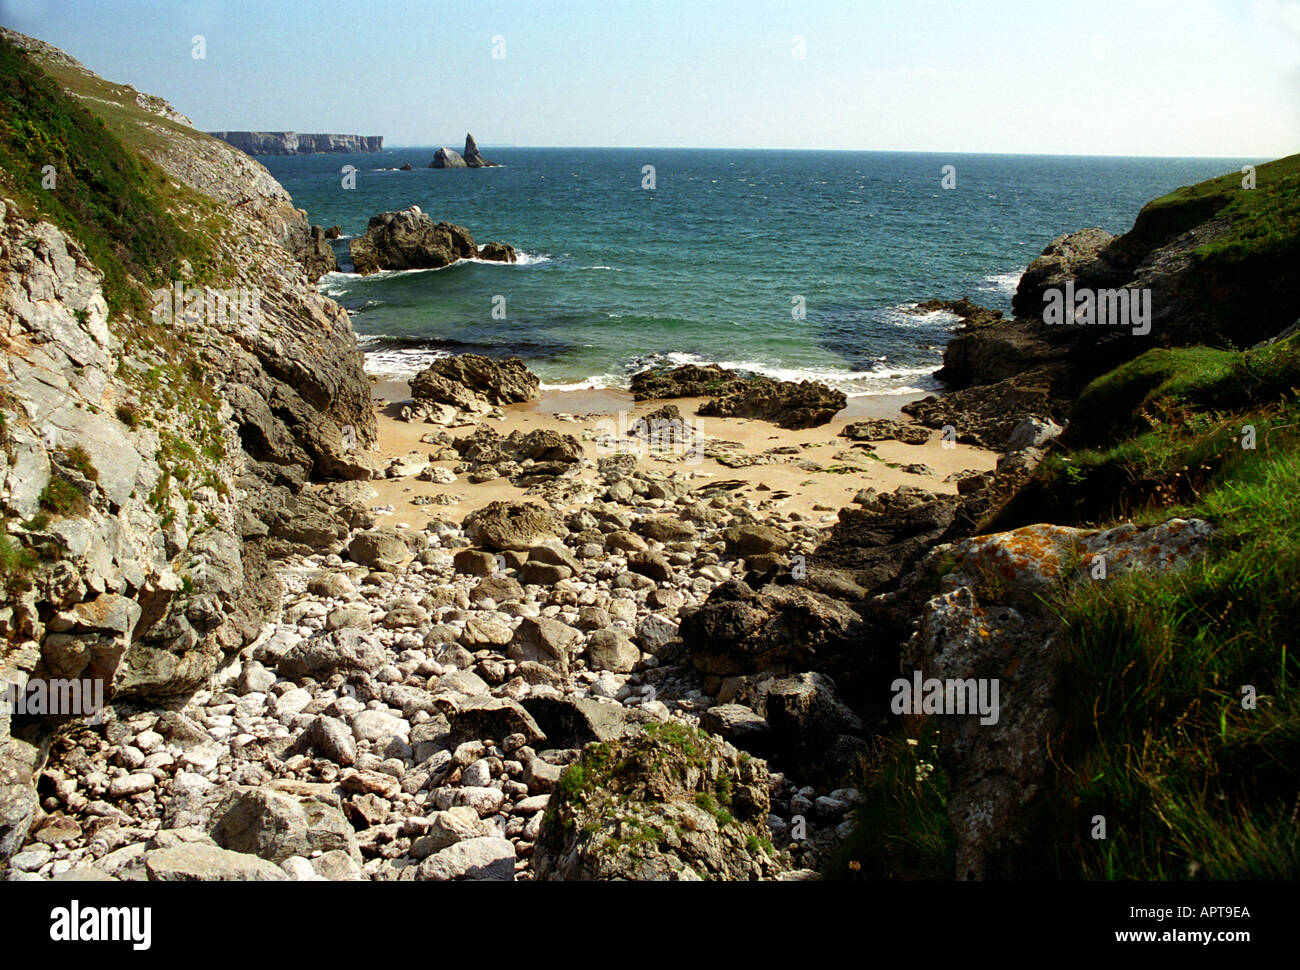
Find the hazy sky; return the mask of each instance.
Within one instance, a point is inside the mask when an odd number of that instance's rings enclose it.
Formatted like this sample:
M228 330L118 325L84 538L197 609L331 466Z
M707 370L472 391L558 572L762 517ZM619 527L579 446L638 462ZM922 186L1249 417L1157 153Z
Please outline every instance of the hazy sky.
M751 0L442 0L438 2L223 2L219 0L0 0L0 22L63 48L99 74L166 98L203 129L298 130L384 135L387 145L457 144L469 130L482 142L542 146L758 147L1245 157L1279 156L1300 151L1300 0ZM204 38L206 58L191 56L195 34Z

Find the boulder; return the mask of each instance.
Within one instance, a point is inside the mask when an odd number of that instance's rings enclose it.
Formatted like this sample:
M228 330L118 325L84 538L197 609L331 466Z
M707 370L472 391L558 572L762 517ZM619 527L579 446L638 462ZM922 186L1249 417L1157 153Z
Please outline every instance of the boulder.
M376 639L358 630L347 628L309 638L298 643L281 658L277 666L280 675L293 681L309 677L318 681L325 681L335 674L374 674L388 662L388 654Z
M731 555L746 558L762 554L777 553L786 553L795 542L788 532L773 527L750 523L731 527L721 533L726 545L726 551Z
M538 880L626 880L649 881L754 880L773 877L784 867L770 847L768 773L764 762L741 754L733 747L681 723L653 724L639 733L586 748L578 761L566 770L550 799L535 848L534 873Z
M406 542L399 533L390 529L375 529L357 533L348 544L347 554L353 561L370 568L382 571L392 571L410 562L414 557Z
M697 413L702 416L735 417L753 418L771 422L783 428L794 429L812 428L827 423L847 405L847 395L820 382L804 381L798 383L755 377L745 383L743 387L723 396L708 400L698 408Z
M412 843L411 854L413 858L423 859L452 845L469 839L487 837L493 834L494 828L490 821L481 819L476 811L468 806L457 806L443 811L436 811L426 816L425 834Z
M0 862L9 858L23 846L34 821L41 811L34 785L34 777L41 759L37 749L24 741L6 737L0 744Z
M702 606L681 616L680 637L694 667L704 673L723 676L773 670L807 668L814 660L825 663L839 655L861 653L858 641L863 627L860 615L846 603L804 587L769 585L757 593L742 581L731 580L716 587Z
M509 645L508 654L511 659L518 661L529 661L545 665L564 675L568 675L572 661L579 650L584 637L580 631L560 621L547 617L524 617L514 633Z
M770 421L786 428L795 429L814 427L827 422L847 404L847 395L818 382L786 382L711 365L685 365L675 368L655 368L632 375L631 388L636 400L679 397L710 397L697 411L700 416L747 417Z
M281 792L241 786L225 795L212 813L210 835L219 847L235 852L252 854L278 864L292 856L308 857L317 850L323 852L339 850L358 857L357 844L351 827L336 803L315 799L299 799Z
M144 856L144 868L149 881L167 882L258 881L288 881L289 877L277 864L254 855L225 850L214 845L199 842L180 844L147 852Z
M416 879L423 881L479 880L494 881L514 881L515 859L515 847L510 841L496 837L477 837L458 842L421 861L416 872Z
M445 400L446 393L442 385L432 379L438 378L469 393L473 401L484 401L493 406L534 400L538 396L539 378L528 370L521 358L513 357L497 360L476 354L463 354L435 360L411 381L411 392L415 399ZM460 397L446 402L460 407Z
M586 650L588 666L593 670L620 673L631 673L640 661L640 651L625 632L614 629L596 630L591 634Z
M961 880L1031 878L1052 871L1035 824L1055 768L1048 739L1060 729L1059 697L1070 686L1059 683L1058 618L1046 605L1063 585L1090 581L1095 557L1104 557L1109 577L1132 571L1151 572L1181 569L1202 557L1214 529L1207 521L1175 518L1147 530L1128 524L1102 531L1041 524L935 547L909 580L923 592L938 591L926 601L918 627L905 646L899 669L904 683L916 678L985 684L991 710L941 714L939 754L949 787L948 812L956 843L956 877Z
M1063 431L1061 427L1050 420L1044 421L1032 416L1026 416L1016 424L1006 442L1005 450L1008 454L1029 449L1041 449L1050 441L1060 436Z
M926 444L930 437L930 432L926 427L885 419L866 419L850 423L840 432L840 436L856 442L872 442L886 440L898 440L904 443L916 445Z
M545 735L528 711L517 702L510 699L485 696L477 696L466 699L460 703L451 723L449 742L452 747L464 742L487 739L500 741L513 734L523 734L529 744L545 740Z
M568 534L559 514L546 507L531 503L507 501L497 501L468 515L464 522L465 535L472 541L487 550L516 550L526 552L542 541Z

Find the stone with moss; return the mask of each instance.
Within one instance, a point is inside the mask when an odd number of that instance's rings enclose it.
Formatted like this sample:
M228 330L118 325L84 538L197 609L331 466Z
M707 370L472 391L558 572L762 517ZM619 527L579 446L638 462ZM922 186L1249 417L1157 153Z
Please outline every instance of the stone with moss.
M772 849L768 827L769 783L766 763L743 755L732 746L679 721L649 724L641 732L585 746L580 759L566 769L552 795L536 846L535 867L537 878L552 880L753 880L773 878L784 868L781 857Z

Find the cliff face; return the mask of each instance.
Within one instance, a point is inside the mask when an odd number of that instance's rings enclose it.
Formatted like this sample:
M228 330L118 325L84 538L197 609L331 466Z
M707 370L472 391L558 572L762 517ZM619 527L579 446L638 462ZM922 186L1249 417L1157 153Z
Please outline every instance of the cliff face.
M250 155L285 155L323 153L376 153L383 150L383 137L342 134L279 132L218 131L207 133L228 143Z
M65 98L106 84L61 52L24 38L31 62L0 41L14 111L41 119L71 162L52 192L57 209L26 178L44 162L26 157L23 143L5 141L0 235L0 685L81 678L103 681L104 698L162 699L186 695L205 682L224 658L248 645L279 612L279 586L267 560L295 546L303 534L347 532L338 510L300 493L311 479L357 479L371 473L361 451L376 438L369 386L346 311L317 293L298 254L311 252L312 233L303 213L261 164L195 130L164 102L125 87L103 130L87 116L98 104L92 97ZM38 809L30 781L45 759L52 722L29 718L17 723L0 704L0 860L15 850ZM106 190L116 204L133 198L161 229L121 245L130 224L97 222L94 192ZM109 189L78 181L72 164L92 160L123 180Z

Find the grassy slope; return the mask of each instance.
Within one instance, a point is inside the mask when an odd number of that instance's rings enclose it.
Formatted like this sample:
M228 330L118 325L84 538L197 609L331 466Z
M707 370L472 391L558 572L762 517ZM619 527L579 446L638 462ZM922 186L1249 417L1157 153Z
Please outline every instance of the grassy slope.
M144 287L163 285L178 277L185 260L198 278L209 275L212 249L209 234L220 227L190 220L182 226L175 215L177 211L202 212L207 219L217 219L212 204L173 182L136 150L155 136L147 124L186 130L139 108L121 87L64 66L51 68L94 99L85 101L64 94L61 84L6 41L0 41L0 188L18 203L25 216L48 219L77 240L105 275L105 294L113 311L146 310ZM46 165L54 167L55 185L48 189L43 186Z
M1220 526L1211 555L1184 573L1118 579L1079 587L1056 604L1065 625L1062 647L1064 681L1071 685L1058 794L1061 813L1076 805L1081 819L1067 828L1077 836L1059 848L1064 871L1095 878L1294 878L1300 874L1300 707L1296 635L1300 622L1300 434L1300 340L1239 353L1210 354L1200 349L1148 354L1096 382L1079 401L1080 410L1135 393L1125 387L1151 385L1153 370L1165 375L1127 416L1128 437L1108 449L1086 451L1045 465L1041 477L1063 491L1088 488L1091 479L1117 467L1152 481L1183 475L1190 484L1170 507L1156 494L1148 505L1131 510L1138 521L1155 521L1174 515L1205 517ZM1113 826L1111 838L1098 842L1082 836L1082 815L1105 814ZM1259 696L1253 710L1242 707L1245 686ZM1246 427L1254 428L1254 448L1243 447Z
M1300 693L1300 642L1300 354L1300 337L1240 353L1196 348L1151 351L1093 382L1075 406L1076 422L1087 416L1097 437L1115 444L1052 455L1034 477L1036 519L1100 527L1126 520L1151 525L1176 515L1208 518L1219 526L1207 559L1182 572L1109 579L1064 590L1050 605L1064 624L1058 641L1065 729L1052 743L1058 769L1044 827L1044 866L1064 878L1139 879L1247 879L1300 877ZM926 719L906 719L881 768L865 781L858 828L827 873L831 878L952 878L953 858L942 770L924 768L934 728ZM1111 490L1117 480L1144 485L1100 506L1088 497ZM1106 841L1090 838L1091 818L1099 813L1109 821ZM1243 686L1257 696L1253 709L1243 707ZM1244 447L1246 427L1254 428L1254 448ZM1080 512L1100 507L1108 512L1095 518Z
M1229 230L1196 251L1199 257L1211 263L1232 261L1247 257L1300 256L1300 155L1294 155L1259 166L1256 171L1256 187L1250 191L1243 188L1243 173L1237 172L1178 189L1149 203L1142 210L1129 237L1145 246L1159 245L1215 216L1229 223Z

